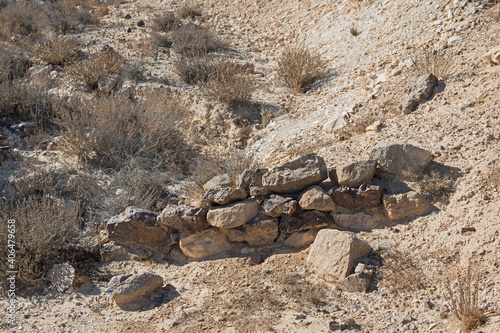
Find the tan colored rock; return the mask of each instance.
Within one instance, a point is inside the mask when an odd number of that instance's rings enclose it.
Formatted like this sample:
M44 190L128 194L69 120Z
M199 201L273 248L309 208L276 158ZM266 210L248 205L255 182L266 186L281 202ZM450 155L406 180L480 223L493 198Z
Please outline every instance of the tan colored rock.
M189 205L174 205L168 204L162 212L157 218L158 224L165 228L172 228L184 232L189 232L191 233L203 231L208 227L206 217L208 209Z
M134 274L117 286L111 297L114 302L123 310L132 311L140 310L146 308L151 305L151 297L162 288L163 283L163 279L161 276L149 273L143 273L141 274Z
M383 212L381 212L382 209L371 210L371 211L351 213L340 213L332 214L335 223L340 227L345 230L352 231L369 231L381 225L388 220Z
M241 175L238 180L237 185L237 187L243 189L248 192L248 190L249 192L251 187L262 187L262 176L269 170L261 168L263 169L249 170L245 170Z
M187 256L194 259L200 259L212 256L216 254L229 251L231 246L226 236L216 229L210 228L200 233L184 236L180 238L180 247L183 253Z
M281 193L288 193L301 191L309 186L321 183L324 180L328 178L326 165L323 159L314 153L304 155L297 159L274 168L268 171L262 178L262 183L264 187L274 192Z
M412 217L421 216L429 213L432 207L427 199L422 195L414 191L404 193L391 195L383 195L383 204L388 216L391 221L397 221Z
M285 203L291 200L291 198L287 198L279 195L273 194L267 199L265 199L262 205L262 211L263 213L272 217L278 217L282 215L283 214L284 206Z
M369 183L373 177L375 173L376 167L376 162L373 160L364 160L362 161L358 161L345 166L339 167L336 170L336 178L339 185L352 186L358 186L365 183Z
M327 212L327 211L331 211L335 209L335 205L331 197L326 193L323 190L320 186L316 185L309 188L304 191L301 195L299 199L299 204L302 209L307 210L315 210Z
M77 289L92 282L78 270L69 263L55 264L47 273L47 278L56 288L60 292Z
M209 180L208 182L203 185L203 190L208 191L218 186L222 186L229 187L233 185L233 182L231 178L228 174L221 174L223 175L218 175Z
M289 238L288 237L284 243L285 246L296 248L300 248L308 245L314 242L314 241L319 230L310 230L306 231L293 233Z
M420 104L431 97L433 93L434 88L438 83L438 79L432 74L425 74L416 78L415 82L412 82L410 89L410 93L403 98L403 104L402 111L404 114L408 114L416 110Z
M379 142L373 149L370 155L370 158L376 161L380 169L386 172L399 176L403 176L406 174L417 174L422 172L427 166L432 159L432 155L430 151L421 148L405 142Z
M278 224L278 220L274 218L263 219L257 218L252 221L245 224L239 227L231 229L221 229L221 232L227 235L230 241L237 242L246 242L252 246L258 246L273 243L279 235Z
M212 207L209 211L207 215L207 220L209 224L215 227L222 228L234 228L242 225L252 220L257 216L259 209L259 204L255 201L243 201L220 207Z
M368 254L371 250L368 244L356 237L354 233L330 229L324 229L319 231L314 242L311 246L309 254L306 262L307 266L310 271L326 281L339 283L345 279L353 270L357 261Z
M380 120L378 120L376 121L370 125L366 127L365 131L368 132L376 132L380 131L382 124Z
M500 64L500 46L497 46L487 52L483 55L483 58L491 63L491 64L498 65Z
M358 188L353 188L344 186L335 190L333 193L333 202L338 206L347 209L351 210L355 210L363 208L372 207L380 205L381 201L382 194L382 190L380 186L363 184Z
M208 191L202 195L201 200L202 205L209 205L213 204L226 205L234 201L243 200L247 198L247 192L240 188L224 187L220 186L216 186Z

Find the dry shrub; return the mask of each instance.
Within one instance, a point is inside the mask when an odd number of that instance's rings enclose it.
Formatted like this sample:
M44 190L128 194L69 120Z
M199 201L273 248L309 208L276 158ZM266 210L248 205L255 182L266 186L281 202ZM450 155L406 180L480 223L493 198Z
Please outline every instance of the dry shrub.
M455 190L455 180L451 174L437 171L438 170L432 170L421 174L410 174L412 175L405 174L404 178L414 183L417 191L426 197L429 201L447 204L451 195Z
M219 37L209 30L204 28L182 28L173 32L171 37L174 51L184 56L191 57L198 57L203 56L209 53L223 50L227 48L228 44L220 39Z
M462 330L466 332L476 328L486 322L486 317L478 305L479 287L479 271L469 265L466 270L459 271L456 281L456 286L454 289L451 282L447 278L446 289L451 301L451 309L453 314L460 322Z
M50 39L39 46L35 51L35 57L40 61L48 63L52 65L63 65L67 63L75 60L80 57L82 52L79 44L74 38L65 36L59 36Z
M32 120L45 123L49 121L52 117L52 104L46 88L41 86L34 87L22 82L16 81L5 81L0 84L0 117L9 117L18 120Z
M208 95L222 103L233 106L243 106L249 104L253 93L255 89L254 83L252 77L238 65L228 61L221 60L214 63L215 71L209 76L209 80L204 87Z
M317 50L309 48L302 44L302 45L287 47L281 54L277 61L278 62L277 73L280 80L289 88L297 93L307 91L312 83L323 76L327 68L327 62L323 60Z
M78 211L77 206L65 205L46 196L40 199L32 195L21 200L5 203L0 201L0 219L5 222L11 219L15 219L16 235L16 255L15 262L17 273L18 288L36 285L42 282L45 275L51 264L58 262L62 258L63 252L80 234L77 227L77 221ZM7 258L7 237L0 237L0 247L3 258ZM0 265L4 266L0 271L1 280L4 284L7 269L5 260L2 260ZM0 223L1 235L7 235L7 223Z
M168 95L159 93L150 95L138 101L132 101L124 97L102 97L92 104L77 104L76 107L67 106L59 109L57 122L61 128L62 136L58 145L66 153L77 157L83 161L89 161L102 167L119 170L131 161L145 169L152 170L161 167L171 169L185 169L194 152L192 147L187 143L185 137L178 129L178 123L187 111L179 102Z
M138 80L142 78L146 69L144 62L140 59L134 62L128 62L125 66L123 70L123 77L129 80L133 80L134 81Z
M419 75L429 74L430 73L434 75L439 79L445 79L449 76L451 71L453 67L453 59L451 53L448 53L443 50L437 50L425 49L415 58L413 59L415 71Z
M410 254L401 252L393 248L389 249L382 249L380 255L382 258L382 262L383 266L380 272L380 276L383 286L392 292L405 291L411 291L424 288L426 283L426 278L422 269L417 263L415 259L410 256Z
M98 86L98 82L107 75L119 73L122 69L125 63L124 59L113 49L109 48L89 55L88 59L68 67L68 73L70 77L85 84L90 89L96 89Z
M177 29L180 25L181 23L172 12L164 12L157 16L156 16L152 19L151 26L152 30L162 32L168 32Z
M5 40L10 40L18 35L23 36L28 36L33 39L38 38L41 30L46 22L46 19L43 14L38 5L32 3L22 2L17 3L9 3L4 8L0 7L0 39Z
M206 57L194 58L188 58L182 57L182 58L174 62L174 68L176 73L180 78L184 82L190 84L200 83L204 83L208 82L210 78L217 70L216 62L213 60Z
M172 46L172 42L171 42L169 37L165 34L157 33L152 33L151 35L149 44L155 48L161 47L165 48L169 48Z
M0 50L0 83L7 81L12 81L23 78L26 74L29 69L32 65L30 58L25 54L19 50L15 48L3 48L3 44Z
M197 16L201 16L202 14L200 7L201 6L196 4L194 5L186 5L180 8L176 13L180 18L185 19L189 18L193 19Z
M281 294L287 297L300 302L303 303L304 301L311 304L315 306L319 306L324 304L327 297L325 290L327 290L327 286L320 284L313 284L309 281L305 279L303 275L295 274L289 274L284 276L281 282L281 286L280 290Z

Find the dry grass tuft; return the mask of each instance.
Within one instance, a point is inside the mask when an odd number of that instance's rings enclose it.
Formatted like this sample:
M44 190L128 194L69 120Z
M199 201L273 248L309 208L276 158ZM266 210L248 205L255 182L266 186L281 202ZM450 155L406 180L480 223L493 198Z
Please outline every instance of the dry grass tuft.
M0 8L0 40L10 40L19 36L29 37L35 39L40 36L40 32L46 22L46 19L40 10L39 6L31 3L9 3L5 6Z
M309 48L303 45L287 47L278 58L278 66L277 70L279 79L289 88L293 91L298 93L306 91L309 89L311 84L323 76L327 68L327 62L322 59L320 54L315 50Z
M425 287L426 283L426 278L422 269L417 263L415 259L410 256L410 254L401 252L393 248L389 249L382 249L380 255L383 261L383 266L380 272L381 284L386 288L392 292L417 290Z
M63 65L67 63L71 62L77 59L81 56L82 52L79 44L74 38L65 36L58 36L50 39L46 42L40 45L35 51L35 57L40 61L48 63L52 65Z
M189 84L204 83L208 82L217 70L216 62L213 60L206 57L194 58L186 58L184 57L174 62L174 68L176 73L180 78L184 82Z
M482 310L478 307L479 285L479 272L471 266L468 266L466 271L459 272L456 281L456 289L452 288L452 283L448 280L446 284L446 289L451 300L451 309L453 314L461 322L461 330L467 332L478 327L486 322L486 317Z
M88 59L68 67L68 73L70 77L85 84L90 89L94 89L98 88L98 82L107 75L119 73L122 69L125 63L124 59L114 50L112 48L104 50L91 54Z
M437 50L425 49L415 58L413 59L415 71L419 75L429 74L430 73L434 75L439 79L445 79L449 77L453 68L453 59L452 54L443 50Z
M151 23L151 26L152 30L162 32L167 32L178 29L181 24L180 20L176 18L175 14L171 12L164 12L159 15L154 17Z
M216 52L221 51L227 48L228 44L209 30L204 28L182 28L173 32L171 37L174 51L186 57L200 57L212 52Z
M414 183L417 191L423 195L430 201L435 203L436 202L447 204L451 195L455 192L455 180L451 174L440 172L436 170L432 170L425 173L416 175L415 174L409 175L404 175L405 179Z

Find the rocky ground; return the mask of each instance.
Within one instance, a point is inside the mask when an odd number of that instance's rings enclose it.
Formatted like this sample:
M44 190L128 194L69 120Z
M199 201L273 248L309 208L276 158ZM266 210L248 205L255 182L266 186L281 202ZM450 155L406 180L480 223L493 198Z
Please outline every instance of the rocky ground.
M309 153L316 153L324 159L329 170L368 159L374 147L381 141L407 142L433 153L431 165L436 171L426 178L410 179L407 183L413 190L442 189L439 185L449 176L454 185L451 193L437 193L430 213L363 231L356 230L356 236L374 249L367 262L375 271L370 292L346 292L339 281L329 282L315 274L307 263L311 247L285 247L280 241L243 251L242 246L228 254L216 254L208 259L190 260L176 246L168 258L157 261L124 260L85 265L83 272L95 284L62 293L48 282L43 292L18 296L18 332L142 332L146 329L156 332L326 332L343 329L354 332L458 332L461 326L453 315L446 285L452 285L458 271L472 266L479 274L478 304L488 319L476 332L500 332L499 298L500 228L500 67L482 57L486 52L500 45L500 23L487 13L493 1L432 1L416 3L408 0L361 2L298 1L198 1L203 16L192 19L192 23L205 25L231 43L230 55L241 64L249 63L255 66L253 76L259 86L252 100L266 112L268 124L249 121L243 125L229 119L224 108L205 98L200 89L179 81L171 67L177 55L164 48L148 48L149 22L161 10L177 10L186 4L173 1L151 2L140 0L112 6L99 25L76 34L86 53L110 45L128 59L140 59L146 68L144 79L134 83L126 80L121 89L167 89L188 101L194 121L186 131L193 141L204 142L210 133L192 129L216 127L222 141L238 141L260 166L271 168ZM328 74L302 94L293 94L277 82L275 61L285 46L300 42L316 48L328 64ZM164 284L144 311L127 311L116 305L108 288L110 277L122 274L139 274L145 272L161 276ZM22 145L22 141L6 131L2 142L15 148L17 160L4 162L0 167L5 178L22 162L78 164L56 150L46 151ZM414 93L425 49L438 49L440 56L435 62L438 81L430 94L413 112L400 112L408 96ZM53 94L91 98L60 72L53 71L51 83Z

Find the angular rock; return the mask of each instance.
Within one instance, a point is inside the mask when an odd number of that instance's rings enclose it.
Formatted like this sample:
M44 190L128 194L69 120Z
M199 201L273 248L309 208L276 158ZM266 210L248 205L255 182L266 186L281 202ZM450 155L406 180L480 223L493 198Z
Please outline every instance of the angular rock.
M251 187L262 187L262 176L269 170L262 168L261 169L251 170L245 170L241 175L237 183L237 187L242 189L248 192L248 190L249 192Z
M404 114L408 114L416 110L421 103L428 99L432 96L434 87L437 85L438 81L436 77L432 74L426 74L418 77L415 82L411 85L410 89L410 93L404 98L402 111Z
M272 217L278 217L282 215L283 214L284 206L285 203L291 200L291 198L287 198L279 195L273 194L272 194L269 199L264 200L263 204L262 205L262 209L263 213Z
M47 273L47 278L56 288L60 292L77 289L92 282L78 270L69 263L55 264Z
M308 245L314 242L316 236L319 230L310 230L306 231L293 233L289 238L288 237L284 243L285 246L296 248L300 248Z
M134 274L117 286L111 297L112 299L121 309L129 311L135 311L147 308L151 303L151 297L161 290L163 283L163 279L161 276L149 273L144 273L140 274Z
M201 200L202 205L209 205L213 204L226 205L232 202L246 199L247 195L246 191L240 188L224 187L218 186L211 189L202 195Z
M324 229L319 231L313 244L311 245L308 257L306 261L308 269L313 273L329 282L340 282L352 272L357 261L368 254L371 250L368 244L356 237L354 233L330 229Z
M299 207L299 202L296 200L290 200L283 204L283 214L286 214L291 215L295 213Z
M356 325L354 319L350 318L349 319L341 320L343 321L334 320L329 323L329 329L332 331L342 331L350 328Z
M230 241L235 242L246 242L252 246L258 246L273 243L279 234L278 227L278 220L274 218L263 219L257 218L237 228L229 229L221 229L221 232L227 235Z
M335 223L340 227L345 230L358 232L359 231L369 231L381 225L388 220L383 212L381 212L381 209L376 209L365 212L347 213L342 213L332 214Z
M316 185L305 190L301 195L299 199L299 204L302 209L307 210L315 210L327 212L327 211L331 211L335 209L335 205L332 199L329 195L325 193L321 187Z
M274 192L281 193L288 193L301 191L309 186L321 183L323 180L327 179L327 172L326 165L323 159L314 153L304 155L297 159L274 168L265 173L262 178L262 183L264 187Z
M243 201L231 204L227 206L217 207L212 207L209 211L207 215L207 220L209 224L215 227L222 228L234 228L242 225L252 220L257 216L259 209L259 205L256 201L252 201Z
M324 228L329 226L331 222L327 215L321 212L317 211L305 211L303 212L298 212L292 215L285 215L281 218L280 225L280 232L288 234L304 230Z
M369 291L371 284L371 280L366 276L362 273L354 273L345 278L342 282L342 290L347 292L356 293L365 293Z
M107 223L107 228L109 235L108 240L128 244L144 244L152 246L157 246L169 240L170 236L168 232L157 223L157 218L158 214L150 211L133 207L128 207L124 212L119 215L112 217Z
M157 218L158 224L166 228L172 228L184 232L193 233L203 231L209 226L206 218L208 210L207 208L191 206L192 205L170 205L169 203Z
M432 158L431 152L405 142L379 142L373 149L370 155L370 158L376 161L381 170L395 175L401 177L407 174L415 174L423 172L428 165Z
M413 191L404 193L391 195L383 195L383 204L388 216L391 221L398 221L407 218L425 215L425 214L429 213L432 207L427 199L422 195Z
M231 246L226 236L216 229L211 228L199 233L185 236L180 238L180 248L185 255L191 258L200 259L212 256L216 254L229 251Z
M233 182L231 178L228 174L221 174L223 175L218 175L214 177L202 186L205 191L208 191L218 186L229 187L233 185Z
M369 183L373 177L375 173L376 167L376 162L373 160L365 160L356 162L350 164L336 169L336 178L339 185L352 186L358 186L365 183Z
M119 285L127 279L132 276L132 274L129 274L125 275L119 275L113 276L107 285L107 291L110 292L114 291L118 286Z
M109 74L101 78L98 82L98 88L100 92L109 93L117 89L120 84L121 84L122 80L121 76L118 74Z
M382 190L380 186L362 184L359 188L342 187L337 189L333 192L333 202L338 206L351 210L355 210L363 208L376 206L380 204L382 195Z

